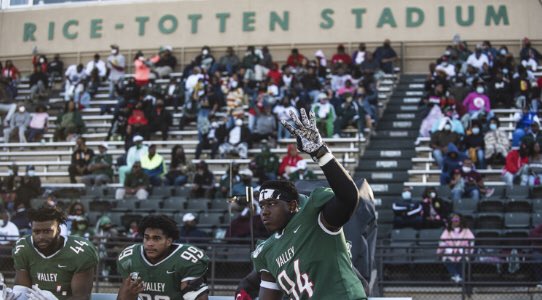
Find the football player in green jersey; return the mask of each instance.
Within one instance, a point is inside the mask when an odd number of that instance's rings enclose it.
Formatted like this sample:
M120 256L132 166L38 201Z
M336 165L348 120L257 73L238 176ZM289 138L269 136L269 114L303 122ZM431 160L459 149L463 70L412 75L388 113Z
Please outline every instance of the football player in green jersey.
M167 300L171 299L198 300L208 300L208 288L205 277L208 267L209 259L202 250L189 244L178 244L173 242L179 238L179 231L175 222L165 215L150 215L143 218L139 226L140 230L143 234L143 243L133 245L126 248L120 253L117 262L117 268L124 280L118 294L118 300L135 300L139 298L143 300Z
M33 299L44 300L67 299L89 299L92 291L94 273L99 260L96 248L91 242L82 238L72 236L64 237L60 234L60 225L66 222L66 218L62 211L53 207L43 207L36 210L30 210L28 215L31 222L32 234L19 239L15 245L12 253L16 272L15 277L15 285L9 298L13 296L17 299Z
M342 228L355 210L358 203L359 192L352 179L323 142L317 128L314 113L310 112L310 119L302 108L300 121L294 113L289 114L296 126L281 120L283 125L296 137L298 149L309 154L321 167L331 188L317 188L311 194L307 203L301 207L298 202L299 196L295 186L289 181L268 181L263 183L260 190L259 203L262 209L261 218L267 230L274 233L271 237L259 244L252 254L255 270L261 273L261 280L259 298L263 300L280 300L285 293L291 299L367 299L362 284L354 272Z

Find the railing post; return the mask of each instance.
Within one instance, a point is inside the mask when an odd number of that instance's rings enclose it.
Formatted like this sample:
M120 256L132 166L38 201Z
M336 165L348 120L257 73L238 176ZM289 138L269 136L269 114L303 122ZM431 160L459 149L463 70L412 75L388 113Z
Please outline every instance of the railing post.
M215 294L215 274L216 262L215 264L216 258L216 246L213 246L212 248L211 261L211 289L210 294L213 295Z

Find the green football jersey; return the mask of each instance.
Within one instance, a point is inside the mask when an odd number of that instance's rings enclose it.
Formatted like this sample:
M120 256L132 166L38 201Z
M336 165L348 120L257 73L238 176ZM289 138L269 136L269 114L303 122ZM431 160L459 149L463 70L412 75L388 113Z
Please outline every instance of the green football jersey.
M208 267L208 263L209 259L203 251L196 247L189 244L172 244L176 247L170 255L161 261L155 264L151 263L145 258L143 244L135 244L124 249L119 256L117 262L117 268L122 277L126 278L133 272L138 272L144 284L144 292L138 295L144 300L155 300L182 299L180 287L182 281L191 280L202 277L206 274Z
M74 274L86 271L97 266L99 260L96 248L91 242L81 237L69 236L64 239L64 246L59 250L50 256L46 256L41 253L34 247L30 234L18 240L12 251L15 269L27 271L30 275L33 284L37 284L40 289L51 291L58 299L66 299L72 295L71 286L71 281Z
M354 272L342 228L339 232L332 232L326 229L320 221L319 216L324 204L334 196L333 191L328 188L317 188L311 195L308 201L290 221L282 232L274 234L266 240L260 243L252 254L255 269L259 272L266 271L274 277L280 289L292 299L366 299L362 284Z

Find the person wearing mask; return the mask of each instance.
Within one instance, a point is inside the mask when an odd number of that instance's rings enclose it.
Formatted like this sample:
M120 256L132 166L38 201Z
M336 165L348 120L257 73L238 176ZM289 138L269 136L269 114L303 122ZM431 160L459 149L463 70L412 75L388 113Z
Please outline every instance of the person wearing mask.
M10 245L14 245L17 240L18 240L20 236L19 229L10 219L10 213L5 209L0 207L0 244L4 247ZM10 255L11 250L6 248L6 249L2 248L0 251L1 254Z
M143 102L139 100L136 104L134 108L129 116L127 120L127 131L131 134L136 134L141 135L147 139L149 139L150 135L149 120L147 117L143 108Z
M401 195L402 199L393 203L392 208L394 214L394 218L393 222L394 228L401 228L408 227L417 228L421 227L423 220L422 216L423 212L422 204L418 201L412 199L412 188L408 187L405 187Z
M519 181L521 186L527 185L528 181L528 170L527 165L529 160L530 150L530 144L525 143L521 143L518 149L513 149L509 151L506 157L504 167L502 173L503 180L509 188L513 188L514 183Z
M426 187L422 195L422 203L421 203L423 210L423 228L441 228L445 223L445 219L449 214L451 209L450 204L442 199L438 194L434 187Z
M125 74L126 62L124 55L121 54L119 50L119 46L115 44L110 45L111 53L108 57L106 66L109 71L109 97L113 99L115 97L117 84L122 80Z
M34 71L29 78L30 94L30 100L33 102L37 100L41 97L47 95L47 89L49 85L47 74L43 72L40 68L36 67L35 66Z
M152 62L146 59L142 51L138 51L134 57L134 74L135 82L138 87L143 87L148 83L150 79L155 77L155 75L151 74L151 70Z
M247 127L243 125L243 119L236 119L233 126L229 129L225 141L219 147L219 151L221 158L224 158L226 154L237 154L242 159L246 159L248 156L248 144L250 136L250 133Z
M361 43L358 45L358 49L352 54L352 61L355 66L359 68L359 66L364 62L367 49L366 51L366 45L365 43Z
M272 107L268 104L264 104L263 111L257 115L254 128L251 135L251 144L257 143L264 139L276 140L277 134L277 128L275 116L271 113Z
M125 195L134 196L139 200L147 200L149 193L147 190L150 185L150 181L148 176L142 169L140 161L137 161L132 164L131 171L127 174L122 188L117 189L116 192L115 199L120 200L124 199Z
M306 59L299 51L296 47L291 50L291 54L288 56L286 64L291 67L296 67L303 64L303 63Z
M94 155L91 160L87 168L90 174L84 175L82 179L83 183L87 186L100 186L108 183L112 181L113 177L113 167L112 156L106 152L109 147L107 143L103 141L98 147L99 153Z
M463 160L463 164L460 168L453 171L452 179L450 181L449 185L451 189L452 197L452 201L458 201L462 198L466 197L470 197L474 202L478 203L482 194L485 194L486 197L490 197L493 193L494 189L485 187L481 174L477 172L471 159L467 158Z
M542 181L542 159L541 146L539 142L533 142L535 143L530 143L531 147L527 168L528 168L528 186L533 187L541 185Z
M283 156L280 164L278 173L279 177L282 177L288 179L290 175L290 174L294 172L298 161L303 160L302 156L298 154L298 150L294 144L289 144L287 147L287 152L285 156Z
M334 132L334 123L336 118L336 114L334 106L330 103L328 95L324 93L320 93L318 96L318 102L313 104L311 109L314 113L316 117L316 123L320 132L321 132L323 137L332 137Z
M93 70L96 69L98 70L98 75L100 79L106 78L105 77L107 73L107 68L105 63L100 59L100 54L96 53L93 58L93 60L89 61L86 66L85 71L88 76L90 76Z
M43 105L39 105L36 107L36 111L32 116L31 120L29 124L28 133L28 142L35 142L39 140L47 130L49 115L46 111L46 107Z
M223 140L225 128L224 124L220 125L217 121L212 121L210 125L209 129L207 133L203 132L201 134L201 139L196 147L195 156L196 159L199 159L203 150L206 149L211 149L210 158L214 159L219 149L220 144Z
M471 127L464 139L465 148L469 156L473 162L475 162L477 169L486 169L485 154L485 150L484 137L480 125L476 120L471 123Z
M235 53L233 47L229 46L228 48L227 46L226 54L220 58L217 65L218 65L218 71L225 72L227 72L229 76L230 75L236 72L240 64L240 60L239 58Z
M487 162L494 163L504 163L509 150L510 150L510 141L507 134L504 130L500 129L500 121L495 117L490 119L489 129L484 136L485 152L485 158Z
M48 81L50 85L49 87L52 88L54 84L55 80L60 79L64 73L64 64L62 60L60 60L60 56L59 54L55 54L53 60L49 61L47 69L48 71L49 76L49 80Z
M76 148L73 153L71 160L71 164L68 169L71 184L77 182L75 176L86 175L90 173L88 168L94 155L94 151L86 146L86 138L81 137L76 140Z
M295 171L290 175L289 180L293 182L296 182L306 180L315 180L318 178L317 177L312 171L307 168L307 163L305 160L301 160L296 163Z
M489 59L486 54L483 53L482 45L478 44L475 49L474 53L473 53L467 58L466 63L467 65L471 65L473 67L480 73L483 69L483 65L485 64L489 65L490 64Z
M168 134L169 128L172 123L173 117L171 113L165 109L164 101L162 99L158 99L155 106L152 111L150 115L150 119L153 122L150 122L151 130L152 132L156 132L160 131L161 133L162 140L165 141L168 139Z
M436 131L431 134L430 143L431 148L433 149L432 153L435 160L440 170L444 169L444 162L445 158L451 150L448 146L451 144L455 146L455 150L457 150L456 144L460 141L460 135L453 131L453 126L451 120L447 118L443 118L439 123Z
M437 250L437 254L442 260L451 276L451 280L457 283L463 281L461 264L462 260L468 260L468 256L473 253L474 240L474 236L470 229L466 227L461 215L454 213L450 215L448 224L441 235L438 249Z
M30 224L30 220L28 216L28 209L23 202L19 201L16 201L14 205L15 211L14 215L12 216L10 221L14 223L17 227L18 228L21 235L24 235L29 234L31 229Z
M453 177L454 171L457 169L461 168L463 161L467 157L464 153L459 151L456 145L452 143L449 143L447 149L446 155L444 159L440 177L440 184L445 185L449 183Z
M61 141L72 140L76 135L81 134L85 131L85 124L82 117L81 113L76 109L76 105L74 101L70 101L66 103L64 112L59 116L55 122L57 127L56 128L53 137L54 141Z
M477 83L476 90L468 94L466 98L463 101L463 105L466 109L470 118L470 120L477 119L480 114L484 113L490 117L491 117L491 105L490 100L485 93L485 88L482 83Z
M26 134L28 128L32 118L30 114L26 110L25 105L20 105L18 108L16 113L14 113L10 121L8 128L4 128L4 143L9 143L11 134L12 134L13 130L17 129L19 137L19 143L27 143Z
M516 128L512 136L512 147L518 147L520 144L524 136L531 131L532 123L538 122L539 124L539 119L536 111L530 109L528 105L525 105L520 112L516 112L513 117L513 118L516 123Z
M127 172L130 172L132 167L135 162L139 162L142 156L146 155L148 152L148 146L143 144L143 137L139 135L135 135L132 140L134 145L128 149L126 156L126 165L120 166L118 171L119 175L119 183L123 185L125 180Z
M256 184L252 182L253 172L248 169L244 169L239 171L240 180L234 183L232 187L232 195L235 196L242 196L246 195L246 189L247 187L251 187L256 188L257 186Z
M521 139L522 144L523 143L529 143L529 144L542 142L542 134L540 131L540 125L539 121L534 121L531 123L530 130Z
M253 202L254 211L253 209L252 219L249 206L243 207L239 207L239 209L243 208L242 209L237 218L233 219L226 234L226 237L231 238L251 238L251 225L252 227L252 233L255 238L267 238L269 235L266 230L260 216L261 212L259 205Z
M148 175L150 182L152 186L161 186L163 182L165 174L167 174L166 164L164 159L161 155L156 152L156 145L153 144L148 147L148 153L141 156L140 160L143 171L145 173Z
M183 224L181 229L179 238L182 243L199 242L203 242L201 241L209 236L203 231L197 228L197 223L196 216L191 213L187 213L182 217Z

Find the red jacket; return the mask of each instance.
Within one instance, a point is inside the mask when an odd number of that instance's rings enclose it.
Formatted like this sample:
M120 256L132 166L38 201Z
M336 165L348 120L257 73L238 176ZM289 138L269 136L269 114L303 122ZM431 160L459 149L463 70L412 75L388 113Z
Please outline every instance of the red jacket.
M528 163L528 157L521 157L518 150L512 150L507 154L505 165L503 170L513 174L516 174L522 166Z
M131 125L147 125L148 123L148 121L144 114L142 110L135 109L132 113L128 119L128 124Z

